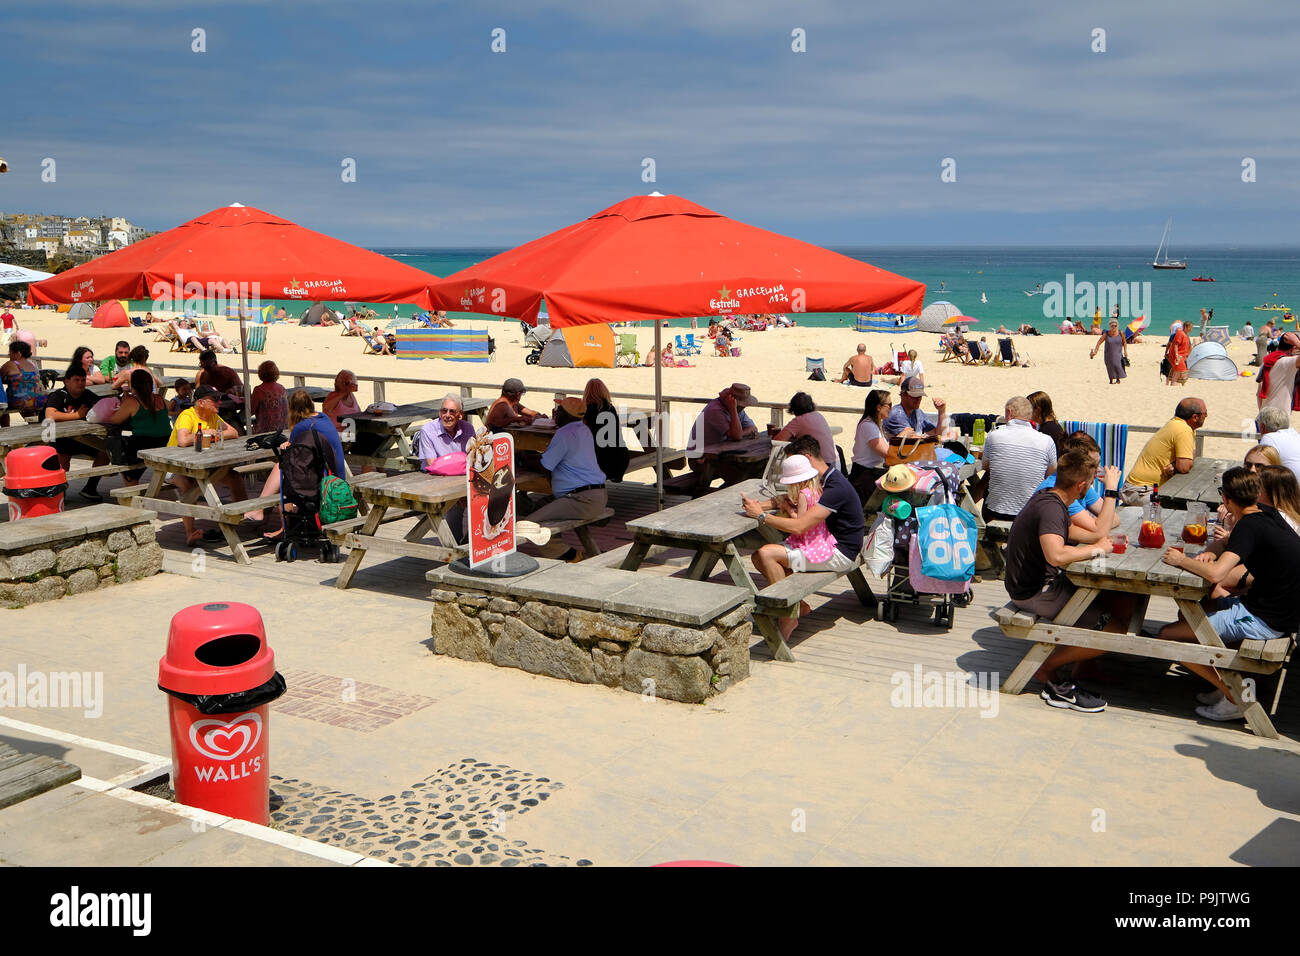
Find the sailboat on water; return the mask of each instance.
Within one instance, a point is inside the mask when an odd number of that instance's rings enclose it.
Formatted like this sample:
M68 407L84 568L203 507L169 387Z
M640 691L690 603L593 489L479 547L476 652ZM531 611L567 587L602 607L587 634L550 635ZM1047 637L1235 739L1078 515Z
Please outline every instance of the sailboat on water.
M1172 260L1168 258L1168 253L1165 245L1172 226L1172 216L1166 223L1164 233L1152 264L1154 269L1162 269L1185 270L1187 266L1186 260ZM1161 261L1160 254L1163 249L1165 253L1165 259Z

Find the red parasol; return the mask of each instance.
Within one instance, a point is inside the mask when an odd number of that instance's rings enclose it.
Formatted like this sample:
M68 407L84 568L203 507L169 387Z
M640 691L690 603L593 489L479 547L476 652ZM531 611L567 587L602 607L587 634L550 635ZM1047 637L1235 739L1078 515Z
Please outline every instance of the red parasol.
M655 194L630 198L584 220L437 281L429 288L438 308L503 315L534 322L544 299L554 327L585 324L748 313L851 312L919 313L925 293L922 284L815 245L732 220L682 198Z
M730 219L680 197L656 193L627 199L576 223L435 282L429 289L437 308L510 316L534 323L544 299L552 327L645 320L653 320L656 355L660 355L661 319L674 317L723 316L741 313L860 312L920 313L925 285L823 248ZM655 363L656 414L662 406L661 368ZM662 506L662 450L657 454L658 496Z
M429 308L428 283L437 277L384 256L316 232L255 208L233 203L29 287L29 300L33 305L112 299L227 299L239 302L249 299L354 300L379 303L406 302ZM247 351L242 349L246 392L248 385ZM241 347L244 325L241 308Z

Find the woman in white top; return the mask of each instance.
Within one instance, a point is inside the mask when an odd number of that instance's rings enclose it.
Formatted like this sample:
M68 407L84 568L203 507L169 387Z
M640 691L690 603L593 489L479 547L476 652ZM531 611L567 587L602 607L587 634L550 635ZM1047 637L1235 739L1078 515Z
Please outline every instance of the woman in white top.
M910 349L907 354L907 358L901 365L900 370L901 376L900 380L915 376L920 377L924 375L924 370L923 365L915 349Z
M875 482L885 471L885 457L888 452L888 440L882 433L881 426L891 410L893 403L890 392L876 388L869 393L864 403L864 411L856 430L851 469L849 478L864 505L875 492Z

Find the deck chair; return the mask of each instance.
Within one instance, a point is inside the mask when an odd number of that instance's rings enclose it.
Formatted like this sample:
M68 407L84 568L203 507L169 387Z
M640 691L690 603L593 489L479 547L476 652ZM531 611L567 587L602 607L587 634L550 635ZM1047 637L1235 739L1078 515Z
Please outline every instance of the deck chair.
M947 362L955 360L963 364L968 360L957 350L962 340L954 335L946 335L941 338L941 347L940 351L943 353L940 359L941 362Z
M694 333L688 333L686 337L686 346L688 351L684 354L691 355L696 355L701 354L702 348L700 344L696 342Z
M383 355L382 350L374 345L366 334L361 336L363 343L363 355Z
M246 328L246 348L249 353L259 353L264 352L267 338L267 329L265 325L258 325L250 328Z
M615 357L615 367L634 367L640 365L640 354L636 347L637 341L636 333L619 333L619 349Z
M998 350L993 357L992 364L996 366L1009 367L1019 366L1021 364L1019 356L1014 347L1012 340L1008 337L999 337L998 342Z
M979 341L970 341L968 344L970 354L966 364L979 365L985 365L989 363L993 356L993 351L987 344Z
M678 355L687 355L692 354L690 345L684 340L682 334L675 335L675 344L674 346Z
M805 363L805 372L809 373L809 380L822 381L826 381L825 368L825 358L806 358Z
M195 330L201 336L208 336L216 333L214 321L210 319L200 319L195 324Z
M142 316L130 317L131 326L139 328L148 328L147 324Z

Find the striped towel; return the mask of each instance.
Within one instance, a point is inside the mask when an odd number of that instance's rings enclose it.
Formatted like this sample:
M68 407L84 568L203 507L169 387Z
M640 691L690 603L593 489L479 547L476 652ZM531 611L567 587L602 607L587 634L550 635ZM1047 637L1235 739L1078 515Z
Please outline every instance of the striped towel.
M1101 450L1101 467L1114 465L1124 472L1128 430L1128 425L1075 421L1066 421L1061 424L1067 435L1080 430L1090 435L1098 444ZM1100 496L1103 490L1102 483L1099 478L1094 484L1095 489Z

